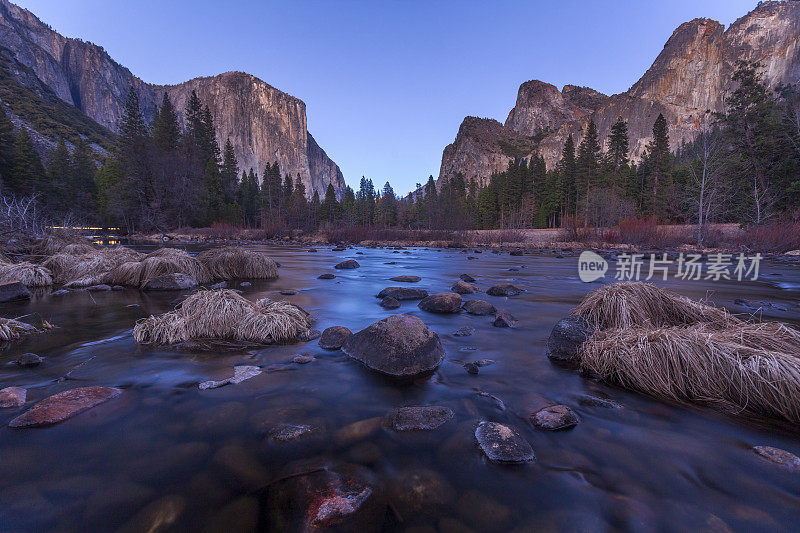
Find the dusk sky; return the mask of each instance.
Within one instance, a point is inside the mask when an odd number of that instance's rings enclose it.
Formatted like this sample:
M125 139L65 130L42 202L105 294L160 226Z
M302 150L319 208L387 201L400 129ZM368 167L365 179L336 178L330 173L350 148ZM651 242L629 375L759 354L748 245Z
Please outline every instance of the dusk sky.
M519 83L536 78L561 86L565 84L586 85L608 94L625 91L646 71L678 24L699 17L714 18L727 26L756 6L755 0L674 0L659 2L620 0L604 2L568 0L542 2L496 1L268 1L139 0L135 2L95 0L11 0L33 12L60 33L101 44L113 58L148 83L169 84L232 70L250 72L277 88L306 101L309 129L331 158L339 164L349 185L357 186L363 174L380 187L389 179L398 194L406 193L430 174L437 177L443 148L453 141L463 118L469 114L503 121L514 104Z

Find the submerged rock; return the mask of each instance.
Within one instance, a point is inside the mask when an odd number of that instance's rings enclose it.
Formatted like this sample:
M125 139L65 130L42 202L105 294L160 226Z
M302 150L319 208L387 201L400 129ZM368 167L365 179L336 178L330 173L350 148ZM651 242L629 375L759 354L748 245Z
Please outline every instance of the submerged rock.
M349 356L360 361L373 370L394 376L413 376L436 369L444 358L445 353L438 335L430 330L419 318L408 315L394 315L375 323L363 330L350 336L341 348Z
M529 462L535 460L534 452L530 445L515 429L496 422L481 422L475 432L475 438L483 452L490 461L500 463L513 464Z
M506 283L493 286L486 291L486 294L493 296L515 296L521 294L522 290L510 283Z
M72 291L70 291L66 289L60 289L51 293L50 296L59 296L67 294L68 294Z
M18 281L12 281L0 283L0 303L13 301L26 300L31 299L31 293L25 285Z
M571 363L578 363L578 352L581 345L591 336L592 332L589 326L583 318L576 316L569 316L559 321L552 330L547 342L547 354L550 359L558 362Z
M351 330L342 326L333 326L324 330L318 343L320 347L326 350L337 350L341 348L344 343L352 334Z
M453 336L460 337L470 336L474 334L476 330L473 327L469 326L464 326L456 330L453 334Z
M389 483L388 493L393 507L398 511L399 515L407 519L417 519L421 516L439 515L444 508L453 504L457 496L457 492L444 476L433 470L427 469L411 469L403 472Z
M213 284L209 287L210 289L215 290L226 289L228 286L227 281L223 281Z
M301 365L310 363L314 361L315 357L308 355L296 355L292 358L291 362L297 364L301 364Z
M0 390L0 408L22 407L26 401L26 389L19 387L8 387Z
M439 293L428 296L418 303L418 307L424 311L435 313L449 314L450 313L458 313L460 310L462 302L462 298L459 294L450 292L452 293Z
M454 413L449 407L435 406L410 406L408 407L400 407L388 414L385 420L388 426L397 431L408 431L431 430L438 428L454 417Z
M29 410L9 422L9 427L14 428L41 427L55 424L65 420L116 397L123 392L119 389L115 388L94 386L96 387L82 387L68 390L54 395L40 401Z
M475 278L467 274L462 274L458 277L463 281L469 283L473 283L476 281Z
M228 384L237 384L256 376L262 373L262 369L259 366L243 365L234 367L234 374L232 377L218 381L206 381L199 384L200 390L204 390L218 388Z
M468 362L464 364L464 367L467 372L468 373L472 375L478 375L480 371L479 369L479 365L473 362Z
M286 296L290 296L298 294L298 291L294 289L283 289L279 291L279 294Z
M297 340L300 342L309 342L318 338L321 336L321 332L316 329L309 329L302 333L301 333Z
M181 273L173 273L160 276L145 283L142 290L147 291L174 291L191 290L195 289L198 285L197 281L191 276Z
M361 266L360 265L357 261L353 260L347 260L342 262L341 262L334 267L334 268L339 269L353 269L358 268Z
M800 472L800 457L797 456L785 450L768 446L755 446L754 451L765 459L790 470Z
M515 327L517 323L516 318L512 314L504 310L500 310L496 315L493 323L494 327L509 328Z
M470 300L463 303L463 308L468 314L476 316L483 316L495 314L496 310L495 306L490 303L483 300Z
M401 305L399 301L393 297L387 296L382 299L379 304L382 307L388 309L398 309Z
M531 421L537 428L547 430L558 430L572 428L580 422L579 417L568 407L564 405L554 405L542 409L538 411L531 416Z
M330 273L325 273L318 276L318 279L324 280L328 280L333 279L336 277L334 274Z
M96 285L93 285L85 288L85 291L90 292L108 292L112 290L111 286L110 286L106 284L100 284Z
M415 283L421 281L421 277L413 275L403 275L390 278L390 281L410 283Z
M36 354L30 353L26 353L21 355L15 360L13 362L15 365L26 368L36 367L40 365L44 360L44 358Z
M375 297L380 298L391 297L399 301L406 300L419 300L428 296L428 292L422 289L402 287L387 287L378 293Z
M474 285L463 281L458 281L451 286L451 291L460 294L472 294L478 292L478 288Z
M271 429L268 435L269 439L279 442L287 442L296 441L300 439L311 435L318 432L319 428L308 425L281 424Z

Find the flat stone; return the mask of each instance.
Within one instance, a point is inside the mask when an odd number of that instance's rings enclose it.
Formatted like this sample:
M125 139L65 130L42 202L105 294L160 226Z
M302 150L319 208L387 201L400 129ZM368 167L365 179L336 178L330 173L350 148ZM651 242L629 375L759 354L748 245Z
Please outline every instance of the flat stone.
M347 339L352 335L352 331L345 327L341 326L333 326L324 330L318 343L320 347L326 350L339 350Z
M462 294L472 294L479 291L476 286L466 282L460 280L451 286L451 291L455 293Z
M390 281L398 282L411 283L415 283L421 281L421 277L413 275L403 275L390 278Z
M463 306L464 311L471 315L478 316L485 316L495 314L496 310L495 306L490 303L483 300L469 300L464 303Z
M592 407L597 407L613 409L621 408L622 406L618 403L614 401L609 399L592 396L585 395L578 398L578 402L582 405Z
M768 446L755 446L754 451L767 460L793 471L800 472L800 457L797 456L785 450Z
M384 308L389 309L398 309L401 305L399 301L393 297L387 296L380 301L379 305Z
M90 292L108 292L112 290L111 286L110 286L106 284L100 284L91 286L85 288L85 291Z
M436 429L454 417L454 412L449 407L435 406L412 406L408 407L401 407L396 409L387 415L386 419L387 425L396 431L409 431L432 430Z
M513 428L496 422L481 422L475 432L475 437L481 449L488 459L493 462L507 464L516 464L530 462L535 460L534 452L529 443Z
M143 287L143 291L174 291L191 290L195 289L198 285L197 281L192 277L182 273L173 273L157 277L147 282Z
M496 327L506 328L510 328L514 327L517 323L516 318L507 311L501 309L496 315L493 324Z
M476 281L475 278L467 274L462 274L458 277L463 281L469 283L473 283Z
M423 289L400 287L387 287L378 293L375 297L380 298L391 297L399 301L408 300L420 300L428 296L428 292Z
M568 407L564 405L553 405L542 409L534 413L531 417L531 421L537 428L551 431L571 428L578 424L580 420L578 416Z
M0 390L0 408L5 408L20 407L24 405L26 401L26 389L19 387L8 387Z
M294 289L283 289L278 292L282 295L289 296L290 296L298 294L298 291Z
M67 294L68 294L72 291L70 291L66 289L60 289L51 293L51 296L59 296Z
M19 356L13 363L14 364L21 367L28 368L39 366L44 360L44 358L36 354L30 353L26 353Z
M287 442L296 441L317 431L315 427L308 425L281 424L270 430L268 437L270 439L279 442Z
M200 390L214 389L229 384L237 384L256 376L263 372L259 366L245 365L241 366L234 366L234 376L220 381L206 381L199 384Z
M375 323L361 331L350 336L342 346L342 350L351 357L363 363L372 370L398 377L412 376L433 370L444 360L445 353L438 335L429 329L419 318L408 315L394 315Z
M336 277L334 274L329 273L325 273L318 276L318 279L324 280L328 280L333 279Z
M240 287L248 287L252 286L252 284L251 282L247 282L245 281L240 283Z
M297 364L307 364L313 362L315 359L315 357L307 355L297 355L292 358L291 362Z
M507 283L493 286L486 291L486 294L492 296L515 296L520 294L522 290L512 284Z
M302 333L301 333L297 340L300 342L309 342L318 338L321 336L321 332L316 329L309 329Z
M453 334L453 336L460 337L470 336L474 334L476 330L475 329L474 327L468 326L464 326L456 330Z
M451 292L449 293L439 293L428 296L418 303L418 307L424 311L435 313L449 314L450 313L458 313L461 307L462 299L460 295L456 293Z
M580 346L592 335L592 330L583 318L576 316L569 316L559 321L553 328L547 342L547 356L554 361L573 364L578 362L578 353Z
M334 268L339 269L353 269L358 268L361 266L360 265L357 261L353 260L347 260L342 262L341 262L334 267Z
M227 281L221 281L210 286L210 289L215 290L226 289L228 286Z
M10 281L8 282L0 283L0 303L5 302L24 300L29 300L31 297L31 293L25 285L18 281Z
M106 387L81 387L62 392L40 401L29 410L9 422L9 427L15 428L42 427L58 423L118 396L122 393L121 389Z

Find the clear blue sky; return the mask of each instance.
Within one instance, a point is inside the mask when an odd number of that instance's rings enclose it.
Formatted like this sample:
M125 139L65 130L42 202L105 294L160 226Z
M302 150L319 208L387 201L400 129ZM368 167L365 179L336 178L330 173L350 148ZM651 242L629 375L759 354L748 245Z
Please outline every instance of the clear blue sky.
M147 82L165 84L232 70L246 71L307 102L309 131L341 168L349 185L356 185L363 174L380 186L388 179L400 195L431 174L437 177L443 148L453 141L462 118L470 114L504 121L516 98L519 84L537 78L561 87L565 84L587 85L608 94L625 91L646 71L678 24L699 17L713 18L728 25L756 6L756 0L689 0L527 1L489 0L474 1L398 0L347 1L327 0L243 1L169 0L11 0L33 12L65 36L82 38L104 46L111 56Z

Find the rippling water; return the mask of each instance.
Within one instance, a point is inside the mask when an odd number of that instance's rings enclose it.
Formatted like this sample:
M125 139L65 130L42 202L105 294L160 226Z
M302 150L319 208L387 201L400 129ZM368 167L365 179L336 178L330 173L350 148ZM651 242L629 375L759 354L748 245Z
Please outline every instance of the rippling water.
M282 265L279 279L243 288L245 297L283 299L300 305L314 314L317 330L339 324L356 331L397 311L421 317L441 338L448 356L434 375L402 386L383 380L340 352L323 352L315 342L225 354L186 353L136 347L130 332L137 318L171 310L177 295L134 291L37 296L29 303L0 305L4 318L37 313L59 328L7 348L0 356L0 387L27 387L29 403L77 386L102 385L124 388L122 396L58 425L42 429L10 430L6 423L23 410L0 410L0 530L98 531L126 527L136 532L164 519L176 530L234 531L266 527L268 510L263 489L293 460L314 459L332 465L361 464L390 502L381 530L428 526L424 531L505 530L658 531L679 529L793 531L800 516L800 477L763 460L752 451L754 445L772 445L800 455L800 442L790 429L773 424L758 426L706 409L673 406L591 381L547 361L544 345L550 330L594 285L577 280L577 256L468 254L455 250L407 250L352 249L342 252L265 247ZM396 311L383 310L373 296L400 274L420 275L423 281L412 285L433 292L447 291L463 272L473 275L481 289L506 280L526 289L519 297L496 298L480 294L464 296L488 300L520 319L515 329L494 328L489 317L426 314L409 301ZM765 262L760 282L666 282L662 284L694 299L704 297L739 313L735 298L772 302L763 315L799 324L800 271L795 267ZM513 425L533 445L537 462L512 468L488 463L474 443L473 432L476 420L491 420ZM456 418L425 436L396 434L366 422L370 430L345 438L340 430L351 423L381 417L397 406L429 404L449 406ZM567 432L540 432L527 421L532 412L552 403L565 403L578 413L582 423ZM269 443L264 433L281 422L320 426L324 437L299 445ZM197 382L227 377L238 364L256 364L270 370L244 383L203 392ZM16 368L9 362L27 351L46 357L44 365L33 369ZM426 480L421 504L406 481L415 473ZM612 398L621 408L585 405L582 396ZM461 364L482 358L497 361L469 375ZM334 271L332 265L351 257L363 265L355 271ZM477 329L471 337L456 337L451 334L465 324ZM317 357L305 366L290 363L297 353ZM276 294L280 289L299 289L294 297ZM317 280L325 271L337 274L334 280Z

